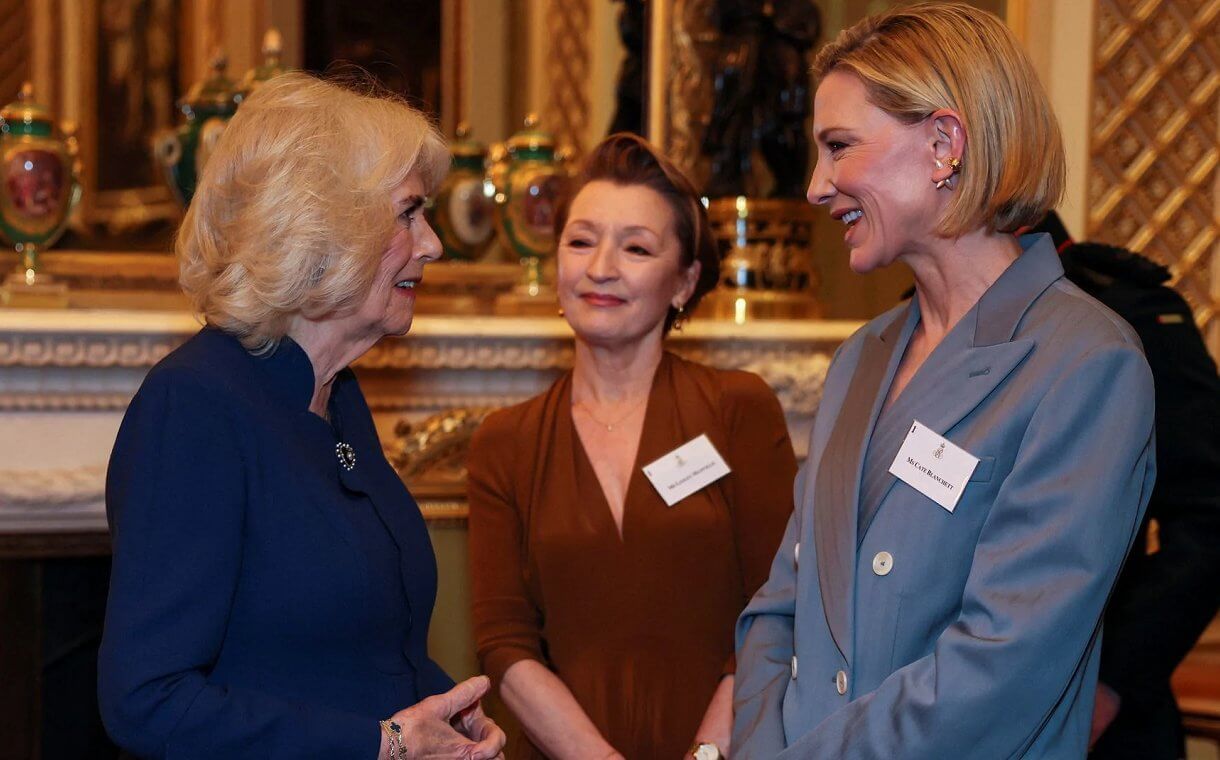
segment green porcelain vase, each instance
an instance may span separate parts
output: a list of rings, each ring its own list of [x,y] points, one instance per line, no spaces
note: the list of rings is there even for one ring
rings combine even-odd
[[[17,100],[0,110],[0,236],[19,253],[18,273],[27,285],[34,285],[38,275],[38,253],[54,244],[65,230],[72,210],[80,200],[81,190],[75,138],[73,134],[64,135],[57,129],[48,110],[35,102],[32,85],[27,81],[22,87]]]
[[[489,183],[485,180],[487,149],[481,144],[470,139],[470,131],[466,124],[460,124],[456,132],[456,138],[451,148],[452,158],[450,171],[436,192],[427,209],[427,214],[443,245],[446,257],[451,260],[465,262],[474,261],[482,257],[494,239],[495,225],[494,189],[489,193]]]
[[[227,60],[222,54],[216,54],[211,65],[211,76],[195,84],[179,102],[179,108],[186,121],[175,130],[166,130],[154,139],[154,155],[172,192],[183,207],[188,206],[195,190],[198,179],[229,118],[235,113],[242,96],[235,83],[226,76]]]
[[[557,157],[554,137],[540,129],[537,117],[532,114],[525,119],[524,129],[511,136],[501,149],[494,149],[487,179],[494,185],[497,231],[503,245],[520,259],[525,271],[525,288],[534,296],[542,285],[542,261],[555,255],[556,240],[553,228],[558,205],[569,181],[567,162]]]

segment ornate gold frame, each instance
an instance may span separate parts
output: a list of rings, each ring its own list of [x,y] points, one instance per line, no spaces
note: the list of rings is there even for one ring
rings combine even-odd
[[[96,81],[97,45],[100,3],[90,0],[43,0],[31,5],[32,54],[35,85],[40,99],[49,105],[60,120],[76,129],[81,152],[83,196],[73,219],[73,227],[84,232],[103,227],[115,231],[137,228],[151,222],[177,219],[180,211],[168,187],[160,183],[128,189],[99,191],[98,163],[99,149],[99,107]],[[184,87],[191,79],[188,54],[205,42],[196,38],[199,31],[194,23],[195,0],[182,0],[180,7],[179,50],[179,84]]]

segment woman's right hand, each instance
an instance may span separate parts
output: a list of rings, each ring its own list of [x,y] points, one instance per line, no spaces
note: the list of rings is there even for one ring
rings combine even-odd
[[[452,724],[453,719],[480,700],[490,688],[490,680],[484,675],[462,681],[447,692],[429,697],[412,706],[393,715],[390,720],[401,727],[402,745],[409,760],[432,758],[458,758],[462,760],[492,760],[499,757],[504,745],[504,733],[496,731],[483,741],[475,741],[462,735]],[[390,756],[388,739],[383,732],[379,760],[399,760]]]

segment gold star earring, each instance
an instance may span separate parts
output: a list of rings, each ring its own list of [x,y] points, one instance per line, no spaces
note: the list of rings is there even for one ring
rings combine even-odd
[[[955,157],[951,157],[947,159],[951,172],[951,176],[938,181],[934,181],[935,187],[939,189],[947,187],[952,190],[951,181],[952,177],[960,173],[961,167],[961,162],[959,158]],[[936,164],[938,168],[944,168],[944,164],[941,160],[936,160]]]

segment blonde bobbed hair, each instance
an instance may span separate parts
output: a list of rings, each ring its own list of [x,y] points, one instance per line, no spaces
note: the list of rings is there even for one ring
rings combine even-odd
[[[982,227],[991,232],[1011,232],[1036,223],[1061,200],[1066,172],[1061,133],[1046,94],[1029,59],[1010,30],[996,16],[959,2],[919,3],[872,16],[841,32],[836,39],[818,51],[812,70],[818,81],[834,71],[851,72],[863,82],[871,103],[905,124],[916,124],[940,109],[952,109],[962,117],[967,145],[951,201],[940,224],[940,233],[953,238]]]
[[[368,82],[343,85],[291,71],[262,84],[240,107],[228,124],[205,167],[175,243],[182,288],[205,321],[238,337],[247,350],[262,352],[274,349],[295,314],[318,320],[356,308],[370,290],[380,258],[394,232],[396,217],[392,193],[414,172],[429,193],[446,174],[450,158],[442,137],[424,114]]]

